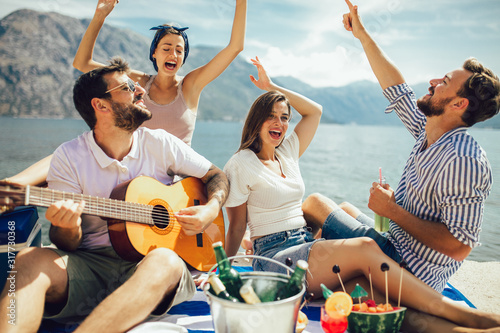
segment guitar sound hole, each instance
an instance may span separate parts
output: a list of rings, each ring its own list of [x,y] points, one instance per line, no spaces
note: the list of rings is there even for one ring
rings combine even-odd
[[[164,207],[160,205],[156,205],[153,209],[152,216],[154,225],[158,228],[161,229],[165,229],[169,226],[170,220],[170,215],[167,209]]]

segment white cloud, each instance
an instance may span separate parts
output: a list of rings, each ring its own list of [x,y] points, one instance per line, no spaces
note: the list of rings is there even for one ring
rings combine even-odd
[[[311,54],[301,55],[275,47],[269,48],[266,54],[260,58],[264,65],[270,76],[292,76],[315,87],[340,86],[361,80],[375,80],[365,55],[356,55],[350,52],[346,47],[339,46],[332,52],[312,52]]]
[[[259,39],[251,39],[247,38],[245,41],[245,49],[253,48],[262,49],[264,50],[269,48],[273,46],[272,45],[263,41]]]
[[[500,2],[496,0],[483,0],[476,2],[461,0],[423,0],[415,2],[404,0],[352,0],[359,8],[363,21],[373,37],[401,69],[408,82],[427,81],[429,76],[422,73],[446,72],[451,64],[461,64],[464,58],[464,50],[472,49],[470,53],[483,61],[496,72],[500,72],[500,62],[496,56],[500,47],[499,36],[500,24],[497,18],[500,13]],[[248,18],[244,57],[259,56],[273,75],[285,75],[295,77],[314,86],[339,85],[366,79],[375,80],[359,42],[342,26],[342,15],[348,11],[345,1],[321,0],[248,0]],[[117,26],[126,27],[148,36],[150,26],[171,21],[190,27],[190,37],[193,45],[227,45],[236,0],[184,0],[176,2],[172,0],[122,0],[105,22]],[[22,0],[18,1],[4,1],[0,7],[0,15],[4,16],[18,8],[30,8],[40,11],[54,11],[77,18],[92,18],[98,0]]]
[[[15,1],[2,4],[1,12],[5,15],[15,10],[22,8],[28,8],[39,11],[46,12],[55,12],[74,17],[89,17],[83,13],[93,14],[96,7],[97,1],[83,0],[79,1],[69,0],[25,0],[21,1]]]

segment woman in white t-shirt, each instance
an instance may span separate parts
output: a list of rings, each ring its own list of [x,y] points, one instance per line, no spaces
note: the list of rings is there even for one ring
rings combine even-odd
[[[259,79],[249,76],[258,88],[269,91],[255,101],[246,120],[242,136],[242,142],[238,151],[226,164],[225,171],[231,182],[231,190],[226,206],[230,222],[226,246],[226,251],[233,256],[237,251],[244,233],[248,225],[252,242],[260,244],[259,238],[277,233],[303,229],[306,225],[301,208],[302,199],[304,195],[304,185],[300,172],[298,162],[299,158],[306,150],[313,138],[320,121],[322,110],[320,105],[298,94],[273,84],[257,58],[251,62],[258,68]],[[285,138],[291,116],[290,104],[302,115],[291,136]],[[256,268],[264,269],[257,259]],[[301,247],[307,252],[311,244]],[[263,254],[258,250],[256,254]]]
[[[249,77],[256,86],[268,92],[257,98],[250,110],[244,125],[240,149],[227,163],[224,170],[230,182],[230,192],[225,205],[229,220],[229,227],[224,248],[230,257],[237,253],[242,239],[248,226],[255,255],[271,258],[285,264],[290,257],[294,265],[300,258],[309,262],[309,270],[306,281],[307,291],[321,296],[320,282],[333,290],[340,288],[339,277],[331,271],[336,264],[341,268],[341,276],[346,285],[346,289],[352,291],[356,282],[369,289],[368,278],[371,273],[376,300],[385,303],[385,273],[379,269],[384,262],[391,268],[387,271],[388,291],[393,303],[397,303],[401,269],[398,264],[384,254],[373,240],[366,238],[339,240],[314,239],[308,230],[301,208],[304,191],[304,185],[299,168],[299,159],[311,142],[320,122],[322,107],[305,97],[276,85],[271,81],[258,59],[252,61],[258,70],[259,78]],[[405,317],[419,320],[406,320],[405,325],[413,326],[425,324],[430,331],[448,331],[457,326],[484,328],[499,326],[500,320],[496,315],[488,314],[444,300],[443,296],[405,270],[402,275],[402,286],[401,303],[405,306],[422,311]],[[268,261],[256,258],[253,262],[253,270],[283,272],[283,268]],[[290,135],[285,137],[291,116],[291,107],[297,110],[301,118]],[[430,304],[432,304],[432,315],[443,318],[430,317],[425,313],[431,313]]]

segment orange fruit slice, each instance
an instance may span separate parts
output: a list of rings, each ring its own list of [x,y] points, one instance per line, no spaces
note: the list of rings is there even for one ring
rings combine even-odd
[[[352,299],[350,295],[344,292],[335,292],[329,296],[325,303],[325,311],[327,312],[328,316],[333,317],[341,315],[342,316],[348,316],[351,312],[353,304]]]

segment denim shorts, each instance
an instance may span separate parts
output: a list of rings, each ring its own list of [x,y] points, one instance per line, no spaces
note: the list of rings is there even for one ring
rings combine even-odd
[[[284,264],[286,264],[287,257],[291,259],[293,264],[291,267],[292,269],[296,266],[297,261],[301,259],[307,261],[311,247],[318,240],[313,238],[312,234],[305,227],[291,230],[279,232],[261,237],[257,239],[253,242],[254,254],[260,256],[272,259]],[[256,271],[269,271],[286,274],[288,272],[285,268],[266,260],[256,258],[253,261],[253,269]]]
[[[332,211],[324,222],[322,229],[322,237],[326,239],[345,239],[359,237],[368,237],[374,240],[383,252],[392,259],[398,263],[403,259],[389,239],[389,233],[385,232],[379,232],[374,229],[374,220],[362,213],[355,219],[340,208]]]

